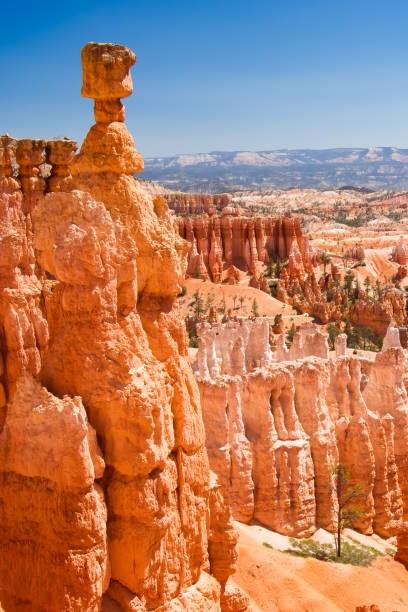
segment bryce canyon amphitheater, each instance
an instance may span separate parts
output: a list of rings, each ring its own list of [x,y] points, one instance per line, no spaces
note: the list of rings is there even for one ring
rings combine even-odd
[[[66,138],[53,140],[0,138],[0,604],[5,612],[248,611],[408,611],[408,338],[405,290],[408,260],[404,223],[389,219],[381,226],[355,225],[356,212],[371,205],[365,196],[353,193],[353,207],[343,202],[346,225],[332,219],[340,195],[323,195],[322,214],[306,195],[282,204],[282,194],[266,194],[261,210],[253,194],[184,194],[145,184],[133,176],[143,170],[143,159],[125,125],[123,99],[133,92],[130,70],[137,60],[131,49],[113,44],[88,43],[82,50],[83,96],[94,100],[95,121],[77,154],[77,142]],[[344,536],[374,550],[377,557],[367,568],[289,555],[290,538],[330,538],[336,530],[338,504],[334,466],[341,464],[350,475],[350,487],[361,487],[360,512],[351,519]]]

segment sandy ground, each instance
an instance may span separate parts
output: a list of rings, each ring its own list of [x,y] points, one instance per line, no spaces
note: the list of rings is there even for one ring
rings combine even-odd
[[[298,315],[296,311],[292,306],[283,303],[260,290],[248,286],[248,281],[235,285],[231,285],[215,284],[210,281],[188,278],[183,283],[187,290],[186,295],[180,298],[179,302],[184,316],[193,312],[194,293],[198,290],[205,304],[208,295],[214,296],[213,305],[216,309],[221,306],[225,297],[226,310],[231,309],[231,314],[240,317],[246,317],[251,315],[251,311],[254,299],[256,300],[260,316],[270,317],[272,319],[278,314],[282,314],[282,320],[285,328],[289,328],[293,321],[297,326],[304,322],[313,320],[308,314]],[[239,299],[241,295],[244,299],[242,306],[241,305]],[[235,309],[234,306],[234,296],[235,298]]]
[[[358,273],[360,279],[369,276],[371,280],[379,279],[383,281],[385,276],[388,279],[393,277],[398,272],[399,265],[391,260],[391,249],[371,249],[365,251],[365,260],[366,266],[354,269],[359,272]]]
[[[378,559],[368,568],[340,565],[309,559],[298,558],[280,552],[290,547],[289,538],[258,525],[246,525],[236,522],[235,524],[240,533],[238,571],[232,582],[241,587],[251,597],[251,612],[354,612],[357,605],[377,604],[382,612],[408,612],[408,573],[402,565],[396,562],[389,556]],[[346,528],[344,536],[348,541],[357,540],[366,545],[376,548],[383,553],[395,544],[395,539],[385,540],[376,535],[365,536]],[[314,534],[313,540],[333,543],[333,535],[321,529]],[[120,612],[116,604],[105,595],[102,612]],[[273,546],[273,550],[263,545],[264,541]]]
[[[254,539],[260,544],[267,543],[275,549],[283,551],[290,548],[290,538],[286,536],[270,530],[259,524],[243,524],[235,521],[235,526],[241,534],[245,534],[250,538]],[[374,547],[380,552],[385,554],[388,549],[393,548],[396,553],[396,538],[384,539],[377,535],[367,536],[350,529],[344,529],[342,539],[352,543],[357,541],[366,546]],[[323,529],[319,529],[309,538],[317,542],[333,544],[333,534]]]
[[[285,546],[285,538],[256,525],[250,526],[238,524],[240,533],[238,571],[233,581],[250,595],[254,612],[354,612],[357,605],[377,604],[382,612],[408,612],[408,573],[403,566],[388,556],[378,559],[368,568],[342,565],[315,560],[299,558],[266,547],[261,543],[269,541],[272,546],[281,548]],[[389,546],[379,538],[369,538],[370,545],[378,547]],[[318,539],[333,538],[320,530],[315,537]]]

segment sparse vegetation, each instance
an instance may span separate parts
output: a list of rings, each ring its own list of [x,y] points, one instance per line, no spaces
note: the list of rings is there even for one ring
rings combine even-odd
[[[189,346],[193,348],[198,348],[198,338],[196,329],[195,325],[187,326],[187,330],[189,339]]]
[[[194,298],[193,307],[193,311],[196,318],[199,319],[200,315],[204,313],[204,307],[203,300],[198,289],[196,291],[193,296]]]
[[[274,318],[274,326],[280,326],[282,321],[282,314],[276,314]]]
[[[331,346],[334,350],[334,344],[337,337],[341,332],[340,328],[336,325],[330,322],[327,326],[327,333],[328,333]]]
[[[364,511],[362,507],[356,503],[357,500],[367,496],[363,493],[364,487],[359,484],[350,484],[350,475],[345,469],[343,463],[339,463],[331,469],[335,479],[335,487],[337,502],[337,520],[335,545],[337,558],[341,558],[342,554],[342,548],[341,533],[345,527],[351,527],[356,519],[364,515]]]
[[[311,539],[298,540],[294,538],[290,538],[290,545],[293,547],[283,552],[296,556],[303,557],[311,557],[323,561],[329,561],[337,563],[367,567],[377,558],[385,555],[375,548],[358,543],[353,544],[347,541],[343,542],[342,547],[341,556],[337,554],[336,546],[333,544],[316,542]]]
[[[251,315],[255,318],[259,317],[258,303],[257,302],[256,298],[254,298],[252,303],[251,310]]]
[[[287,333],[287,341],[290,343],[292,343],[294,336],[297,330],[296,331],[296,327],[294,323],[293,322],[290,328]]]
[[[326,253],[322,253],[320,256],[320,259],[323,264],[324,268],[324,275],[326,275],[326,266],[332,261],[330,255],[329,257]]]
[[[278,281],[276,280],[270,280],[268,283],[271,293],[272,297],[276,297],[277,293],[277,285]]]

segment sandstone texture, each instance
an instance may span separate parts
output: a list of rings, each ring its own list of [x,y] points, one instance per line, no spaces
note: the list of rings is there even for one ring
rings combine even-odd
[[[408,570],[408,524],[404,523],[398,535],[397,542],[397,548],[398,546],[397,552],[395,556],[395,560],[400,561]]]
[[[105,465],[97,443],[95,430],[89,425],[85,410],[79,397],[71,398],[66,396],[60,399],[51,394],[27,374],[20,377],[13,400],[8,406],[6,422],[0,435],[1,494],[2,500],[0,518],[0,583],[4,589],[1,594],[4,610],[99,610],[101,598],[109,583],[109,562],[106,531],[107,511],[103,491],[95,481],[102,477]]]
[[[67,139],[16,141],[5,135],[0,140],[0,517],[0,600],[5,612],[99,612],[104,592],[123,610],[200,611],[228,609],[246,610],[245,599],[226,584],[236,567],[236,535],[229,506],[225,506],[220,485],[210,474],[198,387],[187,359],[187,335],[175,301],[185,271],[188,246],[176,232],[164,198],[148,196],[132,175],[143,168],[143,160],[124,124],[124,109],[120,99],[133,93],[129,69],[137,60],[132,51],[120,45],[88,43],[82,51],[83,95],[94,99],[95,122],[75,158],[76,143]],[[48,177],[39,171],[45,160],[51,166]],[[19,166],[19,179],[12,178],[14,159]]]
[[[332,468],[341,462],[350,476],[350,484],[362,485],[364,491],[357,502],[364,514],[354,520],[353,527],[366,534],[377,533],[385,537],[398,534],[408,510],[407,469],[406,451],[407,445],[408,398],[405,384],[407,357],[396,338],[392,327],[387,338],[388,346],[372,360],[346,354],[344,336],[336,341],[336,354],[329,358],[327,337],[312,324],[302,325],[288,350],[282,339],[271,352],[267,320],[255,319],[228,322],[211,326],[206,323],[198,326],[199,346],[195,368],[200,390],[210,465],[219,478],[225,497],[231,505],[235,518],[244,522],[254,519],[282,534],[302,537],[312,534],[318,527],[334,530],[337,503]]]

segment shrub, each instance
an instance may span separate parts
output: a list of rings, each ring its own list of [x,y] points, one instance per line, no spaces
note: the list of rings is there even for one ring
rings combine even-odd
[[[257,301],[254,297],[253,303],[252,301],[251,313],[254,318],[260,317],[259,316],[259,314]]]
[[[271,292],[271,296],[274,297],[278,296],[277,295],[277,287],[278,281],[274,280],[268,282],[269,287]]]
[[[354,544],[344,541],[342,545],[342,553],[340,557],[337,557],[336,548],[333,544],[326,543],[322,544],[311,539],[299,540],[290,537],[290,545],[293,547],[284,551],[286,553],[301,557],[311,557],[319,560],[345,564],[349,564],[359,566],[369,566],[373,560],[384,555],[379,551],[372,547],[355,542]],[[385,554],[389,554],[387,551]]]
[[[295,335],[297,330],[295,325],[293,322],[290,328],[287,332],[287,341],[290,343],[292,343],[294,336]]]

